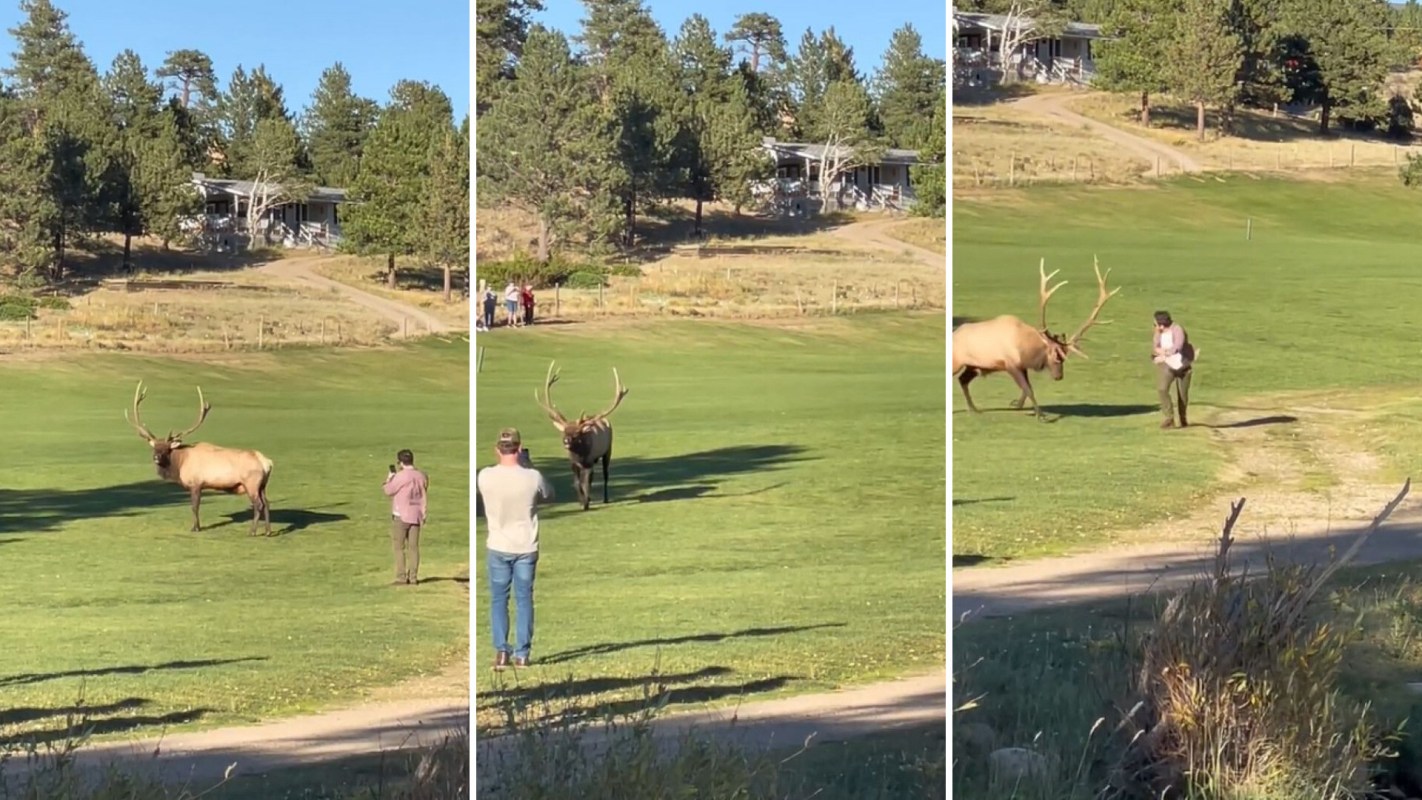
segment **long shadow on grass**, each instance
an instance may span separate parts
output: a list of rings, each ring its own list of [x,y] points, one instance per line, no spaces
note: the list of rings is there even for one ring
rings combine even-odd
[[[1155,405],[1135,404],[1087,404],[1078,404],[1043,405],[1042,409],[1044,413],[1056,415],[1060,417],[1103,418],[1114,418],[1143,415],[1154,412],[1159,412],[1159,406]]]
[[[82,669],[45,673],[29,673],[0,677],[0,687],[30,684],[73,677],[93,677],[113,675],[136,675],[151,672],[203,668],[269,660],[264,656],[249,656],[236,658],[171,661],[148,665],[131,665]]]
[[[622,678],[597,678],[498,691],[481,690],[480,696],[500,696],[502,701],[537,712],[540,708],[546,712],[546,717],[572,722],[628,717],[651,707],[706,703],[723,699],[776,691],[801,677],[784,675],[735,683],[697,685],[696,682],[730,675],[735,671],[725,666],[712,666],[690,673],[666,675],[660,674]],[[634,697],[590,703],[586,700],[602,693],[619,692],[625,695],[639,688]]]
[[[770,445],[736,445],[693,453],[651,458],[613,459],[610,471],[609,493],[614,503],[619,500],[646,502],[699,498],[706,496],[724,479],[740,475],[778,470],[798,462],[815,460],[802,455],[807,449],[799,445],[774,444]],[[549,477],[562,483],[555,487],[558,497],[568,501],[541,516],[548,518],[583,512],[576,505],[576,495],[570,475],[560,469]],[[593,509],[601,505],[601,474],[599,469],[593,481]],[[761,489],[748,493],[753,494],[769,490]]]
[[[348,515],[337,513],[328,513],[298,509],[285,509],[273,508],[271,512],[271,520],[273,524],[273,535],[284,535],[305,530],[315,525],[346,521],[350,519]],[[249,509],[225,514],[226,521],[203,527],[204,530],[213,529],[235,524],[251,525],[252,511]],[[264,529],[259,521],[259,533]]]
[[[109,717],[100,719],[72,717],[72,723],[67,720],[63,725],[45,729],[15,733],[8,736],[0,737],[0,744],[11,746],[31,744],[39,745],[86,735],[95,736],[154,728],[160,729],[167,726],[192,722],[212,713],[213,709],[199,708],[159,715]],[[83,709],[92,715],[94,709]]]
[[[21,532],[28,533],[54,531],[73,521],[103,517],[124,517],[141,515],[157,507],[187,503],[188,497],[180,488],[155,480],[120,485],[80,489],[0,489],[0,534]]]
[[[70,706],[50,708],[28,707],[11,708],[0,710],[0,726],[18,725],[56,717],[110,716],[121,712],[134,710],[151,704],[150,700],[143,698],[128,698],[111,703],[96,705],[84,705],[78,704]]]
[[[1224,424],[1202,424],[1198,427],[1218,430],[1251,428],[1272,425],[1292,424],[1298,422],[1298,418],[1292,415],[1283,414],[1266,416],[1238,421]]]
[[[787,635],[817,629],[846,627],[846,622],[831,622],[807,625],[748,628],[726,633],[706,633],[590,645],[562,652],[540,660],[541,664],[554,664],[581,658],[606,654],[644,647],[657,647],[693,643],[711,643],[734,639]]]

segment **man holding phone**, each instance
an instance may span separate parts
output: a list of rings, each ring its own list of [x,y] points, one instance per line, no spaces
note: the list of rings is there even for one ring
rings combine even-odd
[[[538,505],[552,501],[553,487],[532,465],[528,450],[522,447],[520,432],[512,427],[500,432],[496,445],[497,464],[480,470],[477,477],[477,489],[482,500],[487,523],[486,558],[490,584],[492,633],[496,652],[493,668],[499,672],[512,664],[515,668],[528,666],[533,636],[533,587],[539,553]],[[510,649],[508,603],[511,587],[515,600],[517,625],[514,646]]]
[[[426,519],[427,475],[415,468],[413,452],[405,448],[397,452],[398,471],[395,465],[391,465],[383,487],[384,494],[392,499],[392,520],[391,535],[395,561],[395,585],[418,585],[419,537]]]

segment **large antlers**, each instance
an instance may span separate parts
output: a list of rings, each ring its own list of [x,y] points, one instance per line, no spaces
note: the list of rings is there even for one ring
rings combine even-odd
[[[552,403],[551,394],[551,386],[557,381],[559,376],[554,370],[555,361],[551,361],[546,379],[545,378],[544,395],[546,399],[540,399],[538,390],[534,389],[535,400],[555,424],[559,426],[566,424],[567,420],[556,408]]]
[[[1050,298],[1054,293],[1069,281],[1064,280],[1053,287],[1048,288],[1048,282],[1061,270],[1055,270],[1050,275],[1045,272],[1045,258],[1042,258],[1039,267],[1041,279],[1039,293],[1039,305],[1041,320],[1040,328],[1045,332],[1047,328],[1047,305]]]
[[[551,362],[545,380],[543,397],[540,397],[538,390],[534,390],[535,400],[554,423],[560,427],[568,424],[566,417],[558,411],[551,398],[551,387],[559,379],[559,374],[555,370],[555,362]],[[614,366],[614,397],[611,405],[605,410],[591,417],[580,414],[578,420],[582,422],[605,418],[615,411],[629,390],[621,384],[620,377]]]
[[[156,441],[157,437],[142,423],[139,408],[140,404],[147,396],[141,379],[136,386],[132,409],[133,417],[129,418],[128,409],[124,412],[126,420],[133,426],[141,437],[150,442]],[[196,424],[176,435],[170,430],[166,440],[171,443],[176,443],[197,430],[204,422],[211,409],[210,404],[206,403],[201,388],[198,386],[199,406],[199,413]]]
[[[1109,321],[1099,323],[1097,319],[1102,309],[1108,300],[1120,291],[1121,286],[1108,292],[1106,280],[1111,270],[1109,268],[1104,275],[1099,268],[1099,261],[1094,255],[1093,264],[1098,284],[1098,298],[1094,307],[1087,319],[1067,341],[1067,347],[1071,350],[1084,357],[1086,356],[1077,346],[1088,329],[1095,325],[1111,324]]]

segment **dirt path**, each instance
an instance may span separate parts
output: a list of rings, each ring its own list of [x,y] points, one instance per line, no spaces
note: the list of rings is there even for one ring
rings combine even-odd
[[[1118,544],[1102,551],[995,566],[956,568],[952,573],[954,617],[1008,615],[1056,605],[1106,600],[1179,587],[1200,575],[1213,561],[1213,543],[1233,499],[1247,497],[1233,552],[1236,567],[1261,566],[1268,552],[1283,560],[1322,561],[1350,546],[1400,488],[1400,481],[1385,480],[1375,454],[1371,420],[1387,409],[1387,400],[1370,408],[1338,405],[1323,397],[1296,396],[1283,407],[1265,405],[1210,411],[1197,428],[1178,435],[1209,435],[1227,448],[1233,459],[1219,479],[1230,487],[1184,519],[1167,520],[1118,537]],[[1361,550],[1355,563],[1363,565],[1422,559],[1422,491],[1415,491]]]
[[[937,672],[833,692],[757,702],[724,709],[667,715],[651,722],[652,737],[664,748],[674,748],[680,736],[690,731],[712,739],[754,750],[801,746],[811,739],[815,742],[839,741],[909,726],[940,724],[946,720],[946,671]],[[516,741],[512,737],[502,736],[477,740],[479,774],[496,781],[500,765],[515,756]],[[581,743],[594,751],[607,743],[604,728],[590,728]]]
[[[1083,127],[1146,160],[1150,165],[1144,173],[1154,175],[1157,157],[1177,165],[1180,172],[1197,173],[1205,170],[1200,162],[1183,152],[1165,144],[1130,133],[1089,118],[1067,108],[1065,104],[1069,100],[1083,95],[1045,94],[1027,95],[1011,102],[1020,108],[1027,110],[1053,122],[1078,128]]]
[[[845,226],[833,229],[833,234],[861,245],[868,245],[880,250],[900,254],[907,252],[927,266],[946,270],[947,259],[946,255],[896,238],[885,232],[884,228],[898,221],[893,219],[858,221]]]
[[[448,331],[449,327],[435,316],[413,306],[373,294],[318,274],[310,266],[319,259],[315,257],[278,260],[264,265],[259,269],[269,274],[299,281],[324,290],[334,291],[353,302],[377,312],[395,324],[400,332],[405,331],[406,320],[410,322],[409,335],[415,335],[420,332],[443,333]]]

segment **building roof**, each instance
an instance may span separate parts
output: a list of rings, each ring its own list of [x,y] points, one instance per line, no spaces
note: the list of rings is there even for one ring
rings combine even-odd
[[[814,160],[823,160],[825,153],[825,145],[821,144],[778,141],[771,137],[764,137],[762,143],[763,147],[774,152],[778,155],[785,155]],[[916,150],[888,148],[881,153],[878,163],[889,164],[919,164],[919,154]]]
[[[955,12],[953,14],[954,25],[960,27],[977,27],[995,31],[1001,31],[1007,28],[1008,20],[1007,15],[971,12]],[[1099,24],[1070,21],[1066,23],[1060,36],[1065,37],[1088,39],[1108,39]],[[1019,17],[1018,27],[1031,27],[1036,23],[1029,17]]]
[[[192,177],[193,183],[209,193],[227,194],[243,197],[252,197],[256,185],[254,181],[214,178],[210,178],[201,173],[194,172]],[[336,204],[349,202],[347,190],[340,188],[318,186],[314,188],[308,197],[308,201],[327,202]]]

